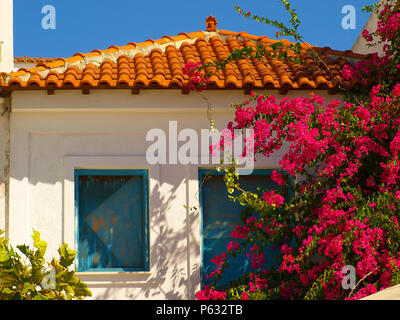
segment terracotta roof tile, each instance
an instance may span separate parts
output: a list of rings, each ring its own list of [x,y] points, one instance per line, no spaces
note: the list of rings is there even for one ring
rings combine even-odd
[[[35,57],[14,57],[14,63],[27,63],[36,64],[42,62],[50,62],[56,60],[53,58]]]
[[[265,50],[272,50],[270,45],[279,41],[286,45],[291,43],[287,40],[274,40],[264,36],[251,35],[246,32],[236,32],[216,29],[217,20],[211,16],[206,20],[207,30],[189,33],[181,33],[176,36],[165,36],[157,40],[149,39],[141,43],[131,42],[124,46],[112,46],[104,50],[96,49],[89,53],[78,53],[68,58],[15,58],[15,61],[37,64],[33,69],[21,69],[16,72],[0,74],[0,85],[3,90],[32,89],[50,89],[137,88],[183,88],[189,80],[182,70],[187,62],[212,62],[217,59],[227,58],[234,50],[249,46],[254,48],[258,45],[263,45]],[[348,58],[363,59],[367,57],[350,51],[339,51],[328,48],[313,47],[306,42],[302,47],[303,52],[301,56],[308,67],[271,58],[255,59],[242,59],[228,63],[225,69],[215,72],[210,79],[210,88],[231,89],[262,88],[286,90],[299,89],[331,89],[336,85],[327,71],[318,68],[314,60],[306,51],[311,48],[322,55],[323,59],[333,73],[338,74],[346,63]],[[212,66],[206,71],[217,71]]]

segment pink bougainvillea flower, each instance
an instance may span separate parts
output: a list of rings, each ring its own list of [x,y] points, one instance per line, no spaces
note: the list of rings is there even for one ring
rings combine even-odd
[[[274,169],[271,175],[271,179],[275,182],[280,186],[282,186],[287,183],[286,182],[285,179],[284,179],[282,174],[279,173],[275,170]]]
[[[392,94],[395,96],[400,96],[400,83],[399,83],[395,85],[392,91]]]
[[[373,38],[369,31],[366,29],[364,29],[362,33],[363,38],[368,42],[374,41],[373,40]]]
[[[196,298],[199,300],[225,300],[226,298],[227,293],[225,292],[223,292],[213,289],[206,285],[205,287],[204,285],[204,289],[196,293]]]
[[[345,65],[342,70],[341,74],[344,79],[348,80],[352,78],[353,76],[353,72],[354,72],[352,67],[349,65]]]
[[[278,207],[284,202],[284,198],[280,195],[279,194],[275,194],[275,191],[273,190],[269,192],[263,194],[263,199],[270,205],[272,205]]]
[[[249,297],[247,292],[245,290],[241,295],[241,297],[240,295],[241,300],[249,300]]]

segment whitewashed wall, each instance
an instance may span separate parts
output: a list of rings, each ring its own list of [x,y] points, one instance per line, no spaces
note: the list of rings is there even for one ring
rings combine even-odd
[[[193,299],[196,291],[200,288],[200,213],[187,210],[184,206],[198,206],[198,165],[148,165],[145,159],[146,149],[151,143],[144,140],[149,129],[160,128],[168,132],[169,120],[178,120],[178,131],[188,127],[198,131],[209,128],[206,112],[207,104],[197,93],[182,95],[180,90],[142,90],[139,95],[132,95],[129,90],[94,90],[87,96],[78,91],[56,91],[55,95],[47,95],[47,91],[17,91],[12,94],[10,188],[8,222],[8,233],[13,243],[29,243],[33,228],[41,232],[43,239],[48,242],[48,258],[57,255],[57,248],[64,241],[75,249],[73,218],[73,171],[74,167],[97,168],[149,168],[150,175],[150,272],[102,273],[84,273],[78,274],[92,289],[94,299]],[[242,91],[209,91],[201,94],[212,103],[216,127],[222,129],[233,117],[233,110],[230,106],[230,102],[242,102],[246,97]],[[278,168],[279,157],[257,163],[258,168]],[[306,96],[308,92],[290,92],[291,97],[301,95]],[[329,101],[337,97],[323,93]]]

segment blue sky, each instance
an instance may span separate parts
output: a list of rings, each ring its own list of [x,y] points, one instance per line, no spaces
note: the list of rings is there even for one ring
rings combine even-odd
[[[176,0],[164,1],[156,0],[148,1],[126,0],[14,0],[14,56],[49,57],[68,57],[78,52],[89,52],[95,49],[105,49],[112,45],[124,45],[130,42],[141,42],[147,39],[158,39],[165,35],[173,36],[183,32],[205,30],[205,20],[208,15],[213,14],[218,19],[218,29],[237,31],[246,31],[251,34],[268,36],[274,38],[276,29],[242,17],[233,9],[234,5],[239,5],[245,10],[261,16],[288,22],[288,15],[278,0],[221,0],[207,1]],[[374,0],[292,0],[291,2],[296,9],[302,22],[300,31],[306,41],[314,45],[330,47],[334,49],[346,50],[351,48],[369,17],[361,8],[365,4],[373,4]],[[43,30],[41,21],[45,15],[41,12],[44,5],[52,5],[56,10],[56,30]],[[341,13],[344,5],[353,5],[356,10],[356,29],[342,29],[342,20],[345,15]]]

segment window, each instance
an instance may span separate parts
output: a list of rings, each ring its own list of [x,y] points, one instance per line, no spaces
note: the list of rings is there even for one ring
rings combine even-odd
[[[105,170],[77,169],[75,173],[75,186],[76,240],[78,252],[78,271],[149,271],[149,243],[148,186],[148,171],[132,169],[126,170]]]
[[[227,246],[230,241],[235,240],[230,236],[234,227],[238,224],[242,224],[241,215],[247,209],[236,202],[231,201],[228,197],[223,175],[213,170],[202,170],[199,170],[200,196],[200,202],[202,217],[202,256],[201,279],[202,284],[209,284],[210,280],[204,277],[214,270],[216,266],[211,260],[215,256],[227,251]],[[253,192],[257,192],[257,187],[261,187],[265,190],[276,190],[280,187],[268,177],[272,174],[272,170],[256,169],[252,175],[241,175],[239,180],[242,188]],[[230,264],[223,274],[219,283],[223,285],[228,284],[231,280],[235,279],[252,270],[250,259],[246,257],[245,252],[230,260]],[[267,257],[265,267],[270,268],[274,258],[278,252],[269,246],[263,249]]]

